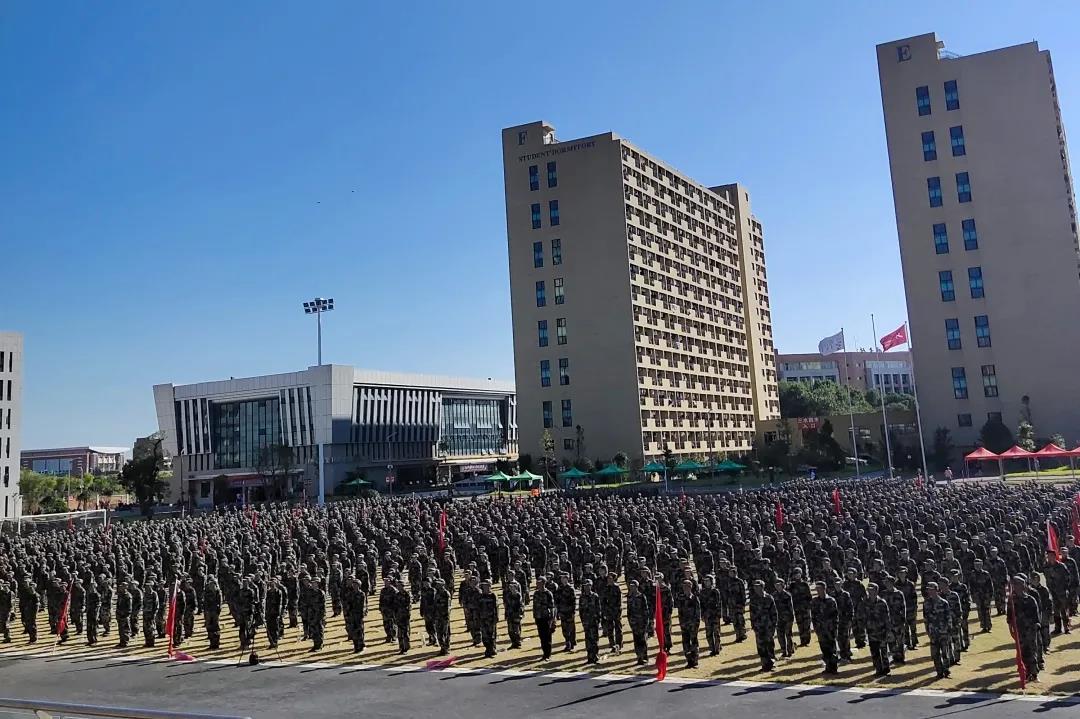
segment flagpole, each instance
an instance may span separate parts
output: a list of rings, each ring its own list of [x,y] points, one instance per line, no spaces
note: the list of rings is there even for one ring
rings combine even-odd
[[[918,385],[914,363],[914,353],[911,348],[910,335],[910,330],[906,321],[904,322],[905,333],[905,340],[908,348],[911,367],[912,369],[912,384],[920,446],[922,464],[925,481],[929,482],[930,478],[928,470],[922,424],[921,423],[921,414],[918,396]]]
[[[841,337],[843,353],[843,359],[845,367],[845,377],[844,388],[847,399],[849,415],[850,427],[855,464],[856,480],[861,479],[861,475],[859,463],[859,456],[856,431],[854,421],[853,406],[851,400],[850,373],[848,358],[848,352],[846,349],[846,339],[844,333],[844,329],[842,326],[841,331]]]
[[[883,431],[885,443],[887,464],[889,473],[889,478],[893,479],[893,467],[887,418],[886,407],[884,400],[884,381],[883,378],[877,390],[879,395],[883,421]],[[883,355],[880,344],[878,344],[878,336],[876,330],[875,314],[871,313],[872,329],[875,342],[875,348],[878,352],[879,361],[883,360]],[[874,373],[870,373],[871,378]]]

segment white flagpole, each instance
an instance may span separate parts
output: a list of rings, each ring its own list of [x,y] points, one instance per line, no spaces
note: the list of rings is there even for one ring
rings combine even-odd
[[[908,348],[912,370],[912,386],[916,412],[917,426],[920,444],[921,457],[924,477],[924,480],[929,484],[930,478],[928,471],[922,425],[921,422],[921,412],[918,397],[916,373],[914,365],[914,353],[911,349],[910,336],[910,330],[906,321],[904,322],[906,344]]]
[[[851,400],[850,374],[844,329],[842,326],[841,331],[841,338],[843,354],[843,359],[845,367],[845,375],[844,390],[846,394],[849,412],[850,430],[855,461],[856,479],[861,479],[861,475],[859,463],[859,456],[856,431],[854,421],[853,408]]]
[[[892,479],[894,474],[887,418],[886,407],[884,400],[884,381],[883,378],[877,390],[879,395],[883,420],[883,430],[885,442],[887,463],[889,474],[889,478]],[[875,342],[875,348],[878,352],[879,360],[882,360],[883,353],[880,344],[878,344],[878,339],[874,314],[871,312],[872,329]]]

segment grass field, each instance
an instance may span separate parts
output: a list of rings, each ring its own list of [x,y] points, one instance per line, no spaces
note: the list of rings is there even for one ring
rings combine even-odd
[[[795,657],[777,662],[774,672],[761,672],[752,632],[746,641],[736,644],[731,626],[723,626],[721,655],[709,658],[703,634],[698,640],[702,655],[698,669],[688,669],[682,655],[677,614],[672,625],[674,643],[668,673],[680,677],[723,680],[732,679],[907,689],[925,687],[944,690],[1018,691],[1013,645],[1003,617],[995,617],[992,633],[977,634],[977,622],[972,623],[972,644],[959,666],[953,667],[951,678],[937,680],[920,625],[920,648],[908,652],[906,665],[894,667],[892,675],[876,680],[867,650],[858,651],[853,662],[842,666],[839,676],[823,677],[815,640],[807,647],[797,647]],[[609,653],[606,640],[601,637],[602,661],[597,667],[585,664],[584,638],[579,624],[577,651],[563,654],[561,632],[556,631],[552,661],[540,662],[539,644],[528,607],[523,627],[523,648],[509,651],[504,622],[499,623],[499,654],[494,658],[483,658],[483,647],[474,648],[468,640],[460,607],[452,610],[452,654],[456,666],[548,671],[567,671],[651,675],[656,639],[650,640],[650,664],[646,667],[636,667],[629,628],[624,625],[624,648],[620,654]],[[263,660],[298,663],[325,662],[336,664],[420,664],[439,657],[437,647],[424,647],[423,622],[414,608],[411,637],[413,648],[406,656],[399,655],[397,645],[385,644],[379,612],[371,608],[366,621],[367,649],[355,655],[344,633],[343,617],[327,617],[325,646],[319,653],[310,652],[310,642],[300,642],[301,629],[288,629],[277,654],[267,648],[264,630],[260,630],[256,646]],[[1074,634],[1055,637],[1039,682],[1029,684],[1029,690],[1042,694],[1072,694],[1080,690],[1080,629]],[[200,617],[196,617],[195,636],[184,642],[182,649],[199,660],[240,659],[237,633],[227,616],[222,616],[222,650],[210,653]],[[118,654],[115,622],[112,633],[93,648],[86,647],[84,637],[74,635],[54,652],[58,655],[80,657]],[[46,614],[39,614],[39,641],[29,647],[18,622],[12,623],[13,644],[0,644],[0,658],[7,652],[34,649],[36,653],[50,653],[54,638],[48,635]],[[122,653],[145,658],[165,657],[165,641],[159,640],[156,649],[143,649],[141,632]]]

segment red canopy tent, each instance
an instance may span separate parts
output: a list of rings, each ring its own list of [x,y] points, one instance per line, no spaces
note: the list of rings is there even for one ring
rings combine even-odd
[[[1004,474],[1000,457],[996,454],[982,447],[980,447],[964,456],[965,461],[975,461],[998,460],[999,466],[999,474],[1002,480],[1004,479]]]
[[[1000,459],[1022,459],[1029,460],[1037,455],[1014,444],[1012,447],[999,455]],[[1036,477],[1038,476],[1038,472],[1036,468]],[[1002,475],[1004,478],[1004,473]]]
[[[1076,450],[1070,451],[1062,448],[1052,443],[1048,444],[1033,454],[1038,458],[1069,458],[1070,462],[1070,475],[1075,479],[1075,467],[1073,463],[1073,459],[1076,455]]]

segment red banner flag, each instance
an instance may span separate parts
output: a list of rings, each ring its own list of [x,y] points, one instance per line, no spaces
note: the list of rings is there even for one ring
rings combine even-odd
[[[895,330],[883,336],[880,340],[882,351],[888,351],[894,347],[907,343],[906,325],[902,325]]]
[[[1073,538],[1075,543],[1080,547],[1080,508],[1074,505],[1071,511],[1071,529]]]
[[[438,544],[440,556],[445,552],[445,535],[447,523],[447,515],[445,509],[443,509],[440,514],[438,537]]]
[[[69,532],[74,533],[74,528],[73,519],[69,516],[67,520],[67,528]]]
[[[253,530],[257,529],[258,515],[258,511],[253,509],[252,520],[252,528]]]
[[[1009,628],[1014,640],[1015,654],[1015,659],[1021,690],[1025,689],[1027,678],[1027,671],[1024,664],[1019,636],[1016,625],[1016,616],[1014,590],[1010,584],[1008,596],[1009,606]]]
[[[840,515],[842,512],[841,496],[838,488],[834,488],[832,494],[832,498],[833,508],[836,515]]]
[[[57,633],[58,637],[64,633],[68,625],[68,619],[70,603],[73,587],[73,579],[70,583],[62,605],[61,612],[58,622],[57,629]]]
[[[654,621],[655,631],[659,646],[659,650],[657,655],[655,664],[657,673],[656,676],[657,681],[663,681],[666,676],[668,657],[665,648],[665,636],[664,629],[662,599],[660,585],[657,583],[655,595],[655,614]]]
[[[682,507],[685,507],[686,501],[685,487],[680,488],[680,503]]]
[[[178,580],[176,580],[170,597],[169,602],[166,620],[166,630],[168,642],[167,647],[167,656],[171,658],[174,654],[173,641],[176,618],[176,596],[178,589]]]
[[[1061,560],[1061,554],[1060,547],[1056,530],[1050,520],[1046,519],[1047,535],[1047,552],[1054,554],[1055,558],[1059,561]]]
[[[777,530],[781,530],[783,526],[785,518],[784,513],[784,509],[782,503],[777,502],[775,512],[775,522]]]
[[[425,670],[438,670],[445,669],[453,665],[456,660],[456,656],[451,656],[441,659],[435,659],[427,661],[424,666]]]

